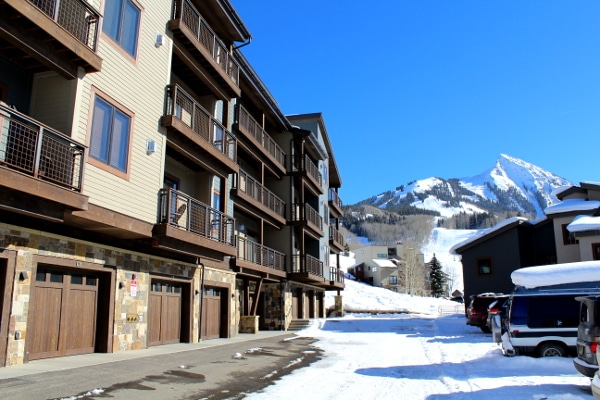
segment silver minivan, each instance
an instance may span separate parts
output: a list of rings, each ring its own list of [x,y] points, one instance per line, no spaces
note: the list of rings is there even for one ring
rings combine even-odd
[[[596,356],[596,352],[600,341],[600,309],[599,296],[585,296],[576,298],[580,303],[579,322],[577,339],[576,343],[577,351],[577,356],[573,361],[577,371],[586,376],[592,378],[598,369],[598,364]]]

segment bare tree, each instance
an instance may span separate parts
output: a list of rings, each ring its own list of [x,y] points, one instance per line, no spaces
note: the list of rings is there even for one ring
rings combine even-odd
[[[405,292],[412,295],[426,295],[427,290],[426,287],[426,271],[423,254],[419,252],[419,248],[413,241],[408,243],[404,243],[403,248],[402,261],[404,262],[403,273]]]

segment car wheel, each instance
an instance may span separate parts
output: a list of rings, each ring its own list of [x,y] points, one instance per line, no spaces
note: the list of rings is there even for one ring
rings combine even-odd
[[[481,328],[480,329],[485,333],[491,333],[491,331],[487,325],[483,325],[479,327]]]
[[[557,343],[545,343],[540,345],[538,349],[538,355],[541,357],[563,357],[567,356],[567,351],[565,347],[561,344]]]

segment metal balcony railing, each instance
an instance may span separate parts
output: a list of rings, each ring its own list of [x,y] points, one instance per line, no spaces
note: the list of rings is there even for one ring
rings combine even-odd
[[[252,177],[242,170],[239,171],[238,179],[236,184],[237,188],[263,205],[277,214],[285,218],[285,202],[273,193],[260,184]]]
[[[249,113],[241,104],[238,108],[238,124],[251,134],[267,151],[270,154],[283,166],[285,166],[285,154],[283,150],[262,127]]]
[[[316,210],[307,204],[302,205],[300,204],[293,204],[292,209],[293,213],[292,218],[295,221],[306,221],[311,223],[316,226],[322,231],[323,229],[323,219]]]
[[[85,163],[86,148],[65,135],[44,125],[24,114],[0,104],[0,164],[39,179],[51,182],[81,193],[83,172]]]
[[[202,139],[212,145],[231,160],[236,160],[237,143],[234,135],[230,132],[206,110],[180,87],[176,85],[172,85],[167,88],[167,106],[166,115],[171,115],[179,118],[182,122],[193,130]]]
[[[307,273],[321,277],[323,277],[323,262],[317,258],[307,254],[303,256],[301,255],[297,255],[293,256],[292,265],[292,273]]]
[[[246,261],[279,271],[285,271],[285,255],[282,253],[260,244],[242,237],[236,235],[236,241],[237,257],[242,260]]]
[[[169,188],[160,189],[159,200],[160,198],[159,211],[159,223],[168,223],[177,227],[215,241],[233,246],[235,245],[234,238],[234,219],[220,211],[206,205],[186,194]]]
[[[332,203],[336,205],[341,209],[343,204],[341,199],[336,191],[330,188],[328,191],[328,200]]]
[[[330,267],[329,270],[329,280],[333,282],[337,282],[342,284],[343,285],[345,281],[343,280],[345,279],[344,272],[339,269],[336,267]]]
[[[329,239],[338,244],[342,247],[344,246],[344,239],[343,235],[339,232],[339,230],[332,226],[330,226],[329,229]]]
[[[322,174],[320,173],[317,165],[312,161],[308,155],[304,155],[304,157],[292,156],[292,166],[295,170],[300,171],[304,171],[314,179],[317,183],[319,187],[323,186]]]
[[[96,53],[97,47],[97,41],[100,16],[99,12],[95,10],[84,0],[26,0],[35,6],[71,34],[78,40]]]
[[[204,48],[208,50],[214,60],[220,67],[232,80],[235,84],[239,86],[239,73],[240,67],[226,47],[222,40],[220,40],[197,9],[195,8],[190,0],[180,0],[175,2],[175,18],[180,18],[182,23],[193,33],[198,41]]]

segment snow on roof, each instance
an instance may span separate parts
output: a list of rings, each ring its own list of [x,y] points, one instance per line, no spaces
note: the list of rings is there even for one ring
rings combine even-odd
[[[518,286],[522,286],[526,288],[532,288],[555,285],[584,282],[594,282],[600,280],[600,261],[585,261],[579,262],[527,267],[518,269],[512,272],[511,277],[513,283]]]
[[[551,192],[551,195],[555,197],[559,197],[561,193],[562,193],[574,187],[575,186],[569,185],[565,185],[554,188]]]
[[[547,207],[544,211],[546,215],[553,214],[576,211],[587,211],[594,210],[600,208],[600,201],[575,198],[576,199],[567,199],[555,205]]]
[[[574,218],[572,222],[566,227],[569,232],[582,232],[587,231],[600,230],[600,217],[596,216],[597,217],[581,215]]]
[[[393,262],[387,259],[372,259],[372,261],[380,267],[391,267],[395,268],[396,266]]]
[[[513,217],[504,220],[498,223],[491,228],[483,229],[479,231],[474,235],[467,239],[458,243],[453,246],[449,250],[451,254],[456,254],[455,250],[466,245],[471,243],[483,237],[501,229],[517,221],[527,221],[527,219],[522,217]]]

